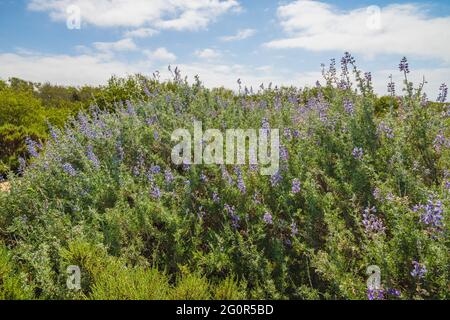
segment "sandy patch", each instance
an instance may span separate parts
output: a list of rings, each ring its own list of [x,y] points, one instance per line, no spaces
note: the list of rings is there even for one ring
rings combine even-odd
[[[10,188],[10,183],[8,182],[3,182],[1,183],[0,184],[0,192],[9,192]]]

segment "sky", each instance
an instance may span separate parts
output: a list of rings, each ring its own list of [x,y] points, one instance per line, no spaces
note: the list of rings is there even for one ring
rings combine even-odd
[[[347,50],[353,55],[361,69],[372,72],[376,92],[386,95],[389,74],[393,75],[398,89],[403,81],[397,65],[404,55],[408,58],[411,70],[410,79],[418,84],[424,78],[428,82],[425,88],[431,99],[437,95],[441,83],[450,83],[450,1],[376,1],[354,0],[315,1],[225,0],[0,0],[0,80],[15,77],[37,82],[48,82],[65,85],[104,84],[111,75],[123,76],[136,73],[150,75],[159,70],[162,80],[169,78],[168,65],[180,67],[182,74],[192,80],[196,74],[209,87],[224,86],[231,89],[238,89],[237,79],[241,79],[244,85],[258,87],[261,83],[277,85],[311,86],[321,79],[321,63],[329,64],[331,58],[339,59]]]

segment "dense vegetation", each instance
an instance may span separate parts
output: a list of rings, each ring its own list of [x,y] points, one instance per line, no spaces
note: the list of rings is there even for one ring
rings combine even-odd
[[[189,85],[175,69],[173,80],[165,83],[139,76],[110,82],[108,87],[100,88],[89,111],[81,111],[62,128],[50,126],[48,143],[38,143],[33,135],[26,140],[29,163],[21,161],[20,176],[10,173],[11,191],[0,195],[0,298],[75,299],[241,299],[448,299],[448,216],[450,201],[449,107],[445,105],[446,87],[442,85],[438,103],[429,103],[420,86],[415,89],[407,79],[409,69],[405,59],[399,67],[405,76],[404,92],[400,97],[393,84],[389,83],[390,97],[377,98],[373,93],[370,73],[360,73],[347,53],[341,62],[342,74],[338,75],[334,60],[324,73],[325,82],[308,89],[263,87],[256,92],[240,85],[239,94],[223,89],[207,89],[198,81]],[[177,128],[192,129],[193,119],[202,121],[204,128],[279,128],[281,133],[280,171],[272,176],[261,176],[255,166],[172,165],[170,134]],[[67,265],[79,265],[82,271],[82,290],[77,292],[66,289]],[[377,264],[381,270],[382,290],[367,291],[367,268]],[[36,93],[14,93],[33,102]],[[9,87],[2,90],[5,98],[15,90]],[[32,108],[42,108],[39,102]]]
[[[16,172],[20,168],[19,159],[31,157],[26,148],[26,137],[43,144],[49,138],[49,125],[62,128],[69,117],[75,115],[81,110],[87,110],[92,104],[104,109],[114,108],[116,103],[130,99],[135,99],[140,89],[138,85],[143,76],[138,75],[127,79],[112,77],[106,86],[97,87],[85,86],[80,88],[59,86],[48,83],[34,83],[16,78],[12,78],[7,81],[0,81],[0,176],[4,176],[10,169]]]

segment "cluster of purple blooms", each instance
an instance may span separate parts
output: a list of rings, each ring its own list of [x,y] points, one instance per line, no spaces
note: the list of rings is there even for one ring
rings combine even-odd
[[[235,168],[235,173],[237,176],[237,186],[241,193],[244,194],[246,193],[246,188],[242,173],[241,169],[238,167]]]
[[[352,115],[353,113],[354,115],[354,106],[351,100],[350,100],[346,98],[344,101],[344,108],[347,113]]]
[[[382,200],[381,190],[377,187],[376,187],[373,192],[373,194],[372,192],[374,198],[379,201]]]
[[[266,212],[263,217],[263,221],[267,224],[273,224],[273,219],[272,215],[268,212]]]
[[[38,149],[41,149],[42,147],[41,145],[31,139],[32,138],[27,137],[25,140],[25,143],[27,147],[28,153],[29,153],[31,157],[37,157],[39,156]]]
[[[276,187],[282,180],[282,177],[279,171],[276,172],[276,173],[271,176],[270,180],[272,187]]]
[[[369,289],[368,288],[367,293],[368,300],[384,300],[385,296],[384,293],[385,293],[383,289]]]
[[[289,157],[289,153],[287,148],[284,146],[280,146],[280,159],[283,161],[288,161]]]
[[[406,57],[403,57],[399,65],[400,72],[401,71],[405,73],[405,74],[410,73],[409,66],[409,64]]]
[[[87,157],[94,167],[97,169],[100,167],[100,162],[96,155],[95,155],[93,151],[93,148],[90,144],[87,148],[87,152],[86,153]]]
[[[368,300],[384,300],[387,296],[400,297],[401,293],[398,289],[390,288],[386,290],[382,289],[369,289],[367,290],[367,294]]]
[[[167,184],[171,184],[174,179],[173,175],[170,169],[166,169],[164,172],[164,177],[166,185]]]
[[[439,95],[437,99],[437,102],[444,103],[447,99],[448,92],[448,88],[446,84],[442,84],[440,87],[440,90]]]
[[[363,218],[362,222],[365,228],[365,232],[369,235],[382,234],[385,232],[385,227],[381,218],[377,217],[375,214],[377,211],[375,207],[371,207],[373,208],[366,208],[363,213]]]
[[[442,130],[441,130],[435,138],[433,143],[433,147],[438,151],[440,151],[442,147],[450,147],[450,140],[446,139],[446,138]]]
[[[364,152],[362,148],[360,147],[355,147],[352,152],[353,157],[358,160],[361,160],[363,158]]]
[[[300,192],[301,190],[301,183],[299,179],[295,178],[292,182],[292,186],[291,191],[293,194],[296,194]]]
[[[410,274],[415,278],[419,278],[420,279],[424,278],[426,273],[427,273],[427,269],[425,265],[420,263],[416,261],[413,261],[412,264],[413,264],[413,268]]]
[[[264,118],[262,119],[261,128],[267,132],[269,129],[270,131],[270,125],[267,118]]]
[[[395,83],[394,83],[392,79],[392,74],[390,77],[390,82],[388,84],[388,93],[390,93],[391,97],[395,97],[396,95]]]
[[[394,138],[394,136],[393,129],[391,128],[383,122],[381,122],[378,127],[379,132],[380,132],[384,133],[386,137],[390,139]]]
[[[160,199],[161,195],[161,191],[159,187],[154,183],[152,183],[150,194],[152,198],[158,200],[156,199]]]
[[[63,165],[63,169],[65,173],[66,173],[70,176],[72,176],[72,177],[77,175],[77,172],[76,171],[70,163],[64,163]]]
[[[232,227],[236,229],[239,228],[240,217],[236,214],[234,205],[233,207],[225,203],[224,208],[227,211],[231,218],[231,223]]]
[[[421,204],[414,206],[413,211],[416,212],[421,212],[420,221],[431,229],[432,231],[441,232],[443,231],[444,222],[443,211],[443,206],[442,201],[438,200],[435,201],[431,196],[428,200],[426,205]]]
[[[220,202],[220,198],[218,193],[217,192],[213,192],[212,197],[214,203],[218,203]]]
[[[288,141],[292,140],[292,132],[290,128],[285,128],[283,132],[284,134],[284,136]]]

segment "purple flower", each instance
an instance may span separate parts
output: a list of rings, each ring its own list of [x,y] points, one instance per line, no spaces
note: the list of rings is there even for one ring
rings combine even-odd
[[[288,140],[290,141],[292,138],[292,133],[290,128],[285,128],[284,131],[284,137]]]
[[[272,215],[268,212],[266,212],[263,217],[264,222],[267,224],[273,224],[273,220]]]
[[[289,153],[287,148],[284,146],[280,146],[280,159],[283,161],[287,161],[289,157]]]
[[[230,185],[232,185],[234,182],[231,176],[227,170],[225,166],[222,166],[222,179],[225,181]]]
[[[373,194],[372,192],[374,198],[377,200],[381,200],[382,198],[381,194],[381,190],[377,187],[376,187],[373,192]]]
[[[26,160],[24,158],[20,157],[18,157],[19,166],[18,168],[18,172],[21,174],[23,174],[26,167]]]
[[[88,158],[92,163],[95,168],[98,169],[100,166],[100,162],[96,156],[93,151],[93,148],[90,144],[87,148],[87,153],[86,153]]]
[[[152,95],[147,86],[145,84],[143,89],[144,91],[144,92],[147,97],[152,97]]]
[[[282,178],[282,177],[279,171],[278,171],[273,175],[271,176],[270,180],[272,187],[275,187],[276,186],[281,182]]]
[[[270,130],[270,125],[267,118],[264,118],[262,119],[261,128],[267,131]]]
[[[410,73],[409,66],[409,64],[406,57],[403,57],[399,65],[399,67],[400,71],[406,73]]]
[[[418,261],[414,261],[412,262],[413,266],[413,269],[410,274],[414,277],[420,279],[425,277],[425,275],[427,272],[426,266],[417,262]]]
[[[384,300],[384,290],[382,289],[368,289],[367,292],[367,296],[369,300]]]
[[[345,99],[344,102],[344,107],[345,111],[349,114],[353,114],[354,112],[354,106],[352,102],[348,99]]]
[[[218,203],[220,202],[220,198],[217,192],[213,192],[212,198],[214,203]]]
[[[49,129],[50,135],[55,143],[58,143],[59,142],[58,135],[57,131],[56,131],[50,123],[48,123],[48,127]]]
[[[159,141],[159,134],[157,130],[154,130],[153,133],[153,137],[155,141]]]
[[[354,64],[355,62],[355,60],[349,52],[345,52],[344,55],[344,56],[341,61],[341,62],[343,61],[345,63],[350,64]]]
[[[90,124],[88,119],[85,115],[80,112],[77,117],[78,119],[79,126],[81,133],[90,139],[94,139],[98,136],[97,135]]]
[[[145,120],[146,124],[150,126],[154,124],[157,120],[157,116],[154,116],[150,117]]]
[[[246,188],[245,183],[243,179],[242,174],[239,174],[237,178],[237,184],[238,188],[242,194],[245,194],[246,192]]]
[[[225,210],[227,211],[231,218],[231,223],[232,227],[236,229],[239,228],[239,224],[240,218],[235,212],[235,208],[236,207],[225,204],[224,207]]]
[[[301,185],[300,180],[296,178],[292,182],[292,190],[291,188],[292,193],[296,194],[300,192],[301,190]]]
[[[29,153],[31,157],[38,157],[39,155],[38,150],[37,152],[38,147],[39,147],[37,143],[28,137],[25,139],[25,143],[27,147]]]
[[[159,187],[155,184],[153,184],[151,188],[150,194],[152,198],[156,199],[160,199],[161,195],[161,192]]]
[[[392,74],[390,77],[390,82],[388,84],[388,93],[392,94],[391,95],[391,97],[395,97],[396,93],[395,84],[392,79]]]
[[[363,149],[359,147],[355,147],[352,152],[353,157],[356,159],[361,160],[363,157],[364,153]]]
[[[200,175],[200,181],[204,183],[206,183],[208,181],[208,177],[202,172]]]
[[[390,288],[385,292],[389,295],[398,297],[402,294],[401,293],[398,289]]]
[[[128,115],[132,116],[136,115],[134,107],[130,101],[128,100],[126,100],[127,110]]]
[[[166,169],[164,173],[164,176],[166,184],[168,184],[172,183],[173,179],[174,179],[173,175],[170,169]]]
[[[437,102],[444,103],[447,99],[448,92],[448,88],[446,84],[442,84],[440,87],[440,92],[438,98],[437,97]]]
[[[72,176],[72,177],[77,175],[76,171],[75,170],[71,164],[69,163],[64,163],[63,165],[63,169],[68,175]]]
[[[191,166],[190,167],[189,161],[187,161],[183,160],[182,169],[182,170],[186,172],[189,171]]]
[[[376,211],[376,210],[375,206],[371,208],[367,208],[364,210],[362,222],[365,228],[365,231],[369,236],[377,234],[382,234],[385,232],[385,228],[383,222],[380,218],[375,215]]]
[[[443,203],[439,200],[435,201],[431,196],[428,200],[426,205],[422,205],[422,204],[414,206],[413,211],[416,212],[421,212],[420,221],[424,224],[430,228],[430,230],[439,232],[443,231],[443,225],[444,227],[443,219],[444,221],[443,212]]]
[[[383,122],[381,122],[378,127],[378,131],[382,133],[385,133],[386,137],[390,139],[394,138],[394,134],[392,129]]]
[[[449,145],[449,142],[445,137],[442,130],[441,130],[437,136],[435,138],[433,144],[434,148],[438,151],[443,147],[441,146],[445,146]]]
[[[153,165],[152,167],[151,165],[150,172],[153,174],[159,174],[161,171],[161,169],[159,165]]]

